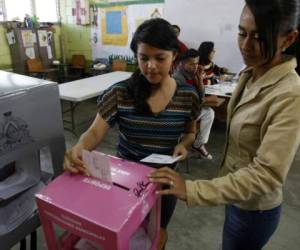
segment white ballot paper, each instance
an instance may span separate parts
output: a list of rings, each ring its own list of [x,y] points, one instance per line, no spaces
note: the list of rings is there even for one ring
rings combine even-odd
[[[149,163],[164,164],[172,164],[176,162],[182,157],[181,155],[176,157],[175,157],[168,155],[156,154],[152,154],[142,159],[141,162]]]
[[[95,151],[90,152],[86,150],[82,150],[82,157],[84,164],[85,164],[90,175],[94,177],[110,183],[112,183],[112,177],[110,164],[108,156],[102,153]]]

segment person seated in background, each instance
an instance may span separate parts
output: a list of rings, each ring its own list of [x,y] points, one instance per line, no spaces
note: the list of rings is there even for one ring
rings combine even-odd
[[[216,65],[213,61],[214,56],[215,54],[214,43],[210,41],[206,41],[201,43],[198,49],[199,57],[200,57],[199,62],[200,65],[204,67],[205,76],[203,80],[204,85],[216,84],[218,81],[216,77],[218,77],[228,72],[228,69],[224,67],[220,67]]]
[[[208,159],[212,159],[212,155],[208,152],[205,146],[208,141],[210,132],[214,119],[214,110],[210,107],[205,104],[206,99],[204,86],[202,81],[203,73],[203,67],[199,66],[199,55],[197,50],[193,49],[188,49],[185,53],[181,55],[179,64],[176,70],[173,75],[176,80],[181,83],[193,85],[197,90],[200,101],[202,98],[203,102],[201,112],[197,120],[200,121],[200,128],[198,132],[195,140],[192,147],[199,153],[201,158]]]

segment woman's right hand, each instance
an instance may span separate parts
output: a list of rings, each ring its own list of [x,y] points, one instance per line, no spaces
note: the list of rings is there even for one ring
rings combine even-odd
[[[64,162],[63,166],[65,171],[76,174],[78,173],[82,174],[86,174],[88,173],[86,168],[82,160],[82,148],[76,145],[75,146],[68,150],[66,152],[64,156]]]
[[[157,194],[162,195],[174,195],[185,202],[187,199],[187,194],[185,181],[183,177],[181,176],[175,171],[167,167],[164,167],[157,170],[156,170],[149,175],[150,182],[155,183],[163,184],[165,185],[169,185],[170,187],[169,189],[165,189],[157,191],[156,192]]]

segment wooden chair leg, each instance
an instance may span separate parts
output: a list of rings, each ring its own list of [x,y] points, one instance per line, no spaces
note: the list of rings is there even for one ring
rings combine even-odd
[[[25,238],[21,240],[20,243],[20,250],[26,250],[26,238]]]

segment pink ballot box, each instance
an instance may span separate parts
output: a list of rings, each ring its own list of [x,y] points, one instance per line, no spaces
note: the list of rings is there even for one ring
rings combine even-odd
[[[155,193],[157,186],[149,182],[147,175],[151,172],[151,168],[141,164],[127,161],[114,157],[108,155],[112,174],[113,185],[94,178],[81,175],[72,175],[68,173],[64,173],[58,177],[36,195],[37,203],[40,217],[49,250],[85,249],[118,250],[155,250],[159,239],[160,221],[160,199]],[[57,226],[66,231],[61,237],[57,237],[53,229]],[[88,244],[89,247],[83,247]]]

